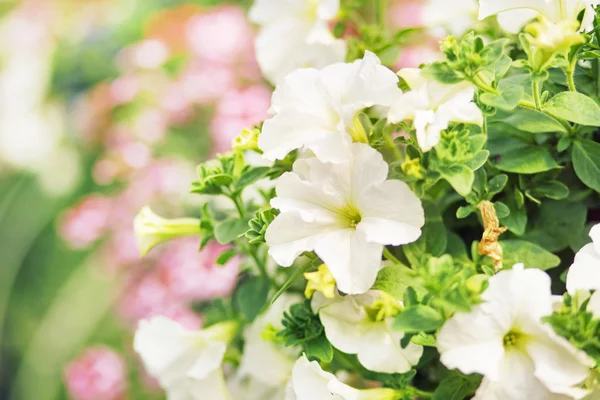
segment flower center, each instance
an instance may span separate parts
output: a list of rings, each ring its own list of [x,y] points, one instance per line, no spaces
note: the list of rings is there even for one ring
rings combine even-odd
[[[511,330],[504,336],[503,341],[504,346],[505,350],[516,349],[522,348],[525,343],[528,337],[523,333],[519,331],[515,330]]]
[[[338,210],[338,214],[341,218],[343,222],[343,225],[349,228],[354,228],[362,221],[362,216],[360,210],[355,206],[351,204],[347,204],[342,208]]]

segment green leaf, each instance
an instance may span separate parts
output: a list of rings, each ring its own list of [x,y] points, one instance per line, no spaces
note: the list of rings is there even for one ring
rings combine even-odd
[[[231,249],[225,251],[219,255],[215,262],[216,265],[223,266],[229,262],[233,257],[237,255],[237,251],[235,249]]]
[[[490,199],[494,196],[502,191],[508,182],[508,176],[504,174],[499,174],[492,178],[488,183],[488,187],[487,192],[490,197],[488,198]]]
[[[236,184],[236,191],[241,190],[262,178],[269,172],[271,168],[262,166],[264,167],[253,167],[246,170],[242,173],[239,179]]]
[[[564,126],[555,119],[540,111],[527,109],[517,109],[507,113],[498,114],[494,117],[502,123],[511,126],[525,132],[535,133],[558,132],[566,133],[567,132]]]
[[[571,238],[578,235],[584,228],[587,217],[587,209],[585,205],[579,202],[564,201],[545,201],[540,208],[539,212],[533,222],[533,228],[523,238],[535,243],[552,252],[557,252],[567,247]]]
[[[519,86],[510,86],[501,92],[500,95],[496,95],[489,93],[485,93],[480,96],[480,100],[485,104],[505,111],[509,111],[513,110],[517,107],[519,102],[524,95],[524,91],[523,87]]]
[[[437,330],[444,322],[442,315],[436,310],[428,306],[418,304],[406,308],[397,315],[393,325],[393,329],[408,333],[427,332]]]
[[[436,347],[436,340],[435,336],[430,334],[426,334],[421,332],[411,337],[411,342],[412,342],[418,345],[430,347]]]
[[[454,189],[461,195],[464,197],[471,193],[471,192],[475,177],[472,169],[463,164],[456,164],[449,167],[440,167],[439,171],[442,177],[451,184]]]
[[[496,212],[498,218],[503,218],[509,215],[510,213],[510,209],[503,203],[498,201],[494,203],[494,205]]]
[[[318,359],[323,362],[328,363],[332,361],[333,357],[333,348],[331,344],[327,339],[326,335],[322,335],[317,338],[304,343],[304,347],[306,354],[309,359]]]
[[[227,244],[232,242],[237,239],[240,235],[244,234],[248,229],[248,223],[249,219],[240,219],[232,218],[223,221],[217,224],[214,231],[215,239],[221,244]]]
[[[600,144],[589,140],[579,140],[574,143],[572,156],[575,171],[580,180],[589,187],[600,193]]]
[[[464,80],[447,64],[442,62],[435,62],[426,66],[422,71],[424,77],[431,78],[443,83],[450,84],[454,84],[460,82]]]
[[[470,169],[474,171],[482,167],[487,161],[489,157],[490,153],[488,150],[481,150],[476,154],[474,158],[466,162],[465,165]]]
[[[462,219],[466,218],[474,212],[476,211],[476,207],[473,205],[469,205],[465,206],[462,206],[457,209],[456,214],[456,218],[458,219]]]
[[[424,295],[426,292],[419,278],[417,273],[413,270],[403,265],[397,264],[385,267],[378,273],[377,279],[372,289],[375,290],[381,290],[401,300],[409,287],[413,287],[418,294]]]
[[[553,180],[539,184],[530,190],[530,194],[537,198],[546,197],[555,200],[561,200],[567,198],[569,195],[569,189],[566,185],[559,181]]]
[[[553,158],[549,151],[541,147],[530,146],[523,147],[507,151],[501,155],[499,160],[494,165],[495,167],[503,171],[508,172],[526,174],[534,174],[550,170],[559,167],[559,166]]]
[[[505,226],[508,230],[518,236],[521,236],[525,234],[528,219],[526,211],[524,207],[521,208],[517,207],[516,202],[512,197],[507,198],[509,199],[504,199],[506,204],[510,211],[510,214],[500,219],[501,226]]]
[[[441,381],[439,385],[433,393],[432,400],[462,400],[473,395],[479,386],[481,379],[479,376],[466,376],[457,373],[453,373]]]
[[[515,263],[524,263],[526,268],[536,268],[546,270],[558,266],[561,262],[560,258],[536,244],[522,240],[505,240],[500,242],[503,252],[503,268],[510,269]]]
[[[550,99],[543,107],[544,111],[554,116],[583,125],[592,126],[600,126],[600,107],[596,102],[586,95],[576,92],[562,92]]]
[[[269,290],[269,282],[266,281],[259,277],[253,276],[241,282],[233,294],[233,301],[235,306],[242,314],[248,322],[252,322],[260,312],[264,306],[266,304]]]

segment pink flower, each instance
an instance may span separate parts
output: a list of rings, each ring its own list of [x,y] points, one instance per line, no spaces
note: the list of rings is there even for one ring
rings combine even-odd
[[[236,284],[239,271],[240,258],[236,256],[231,259],[223,266],[216,265],[217,258],[230,247],[213,242],[209,243],[203,250],[198,251],[198,238],[183,238],[174,242],[166,250],[159,260],[157,266],[162,280],[168,288],[170,294],[175,298],[190,301],[201,301],[229,295]]]
[[[187,39],[192,50],[199,58],[222,64],[230,64],[238,62],[248,53],[248,49],[252,49],[253,43],[253,34],[242,9],[234,6],[219,7],[210,12],[197,15],[189,19],[186,29]]]
[[[126,387],[126,365],[124,360],[121,355],[106,347],[102,346],[87,348],[74,360],[65,368],[64,375],[65,383],[70,396],[75,400],[116,400],[123,399]]]
[[[416,68],[425,63],[429,63],[443,59],[442,55],[438,48],[437,44],[433,43],[428,43],[426,44],[410,45],[401,49],[399,56],[394,65],[395,69],[410,68]]]
[[[108,223],[112,205],[111,199],[97,194],[92,194],[82,200],[72,208],[64,211],[59,220],[58,227],[58,231],[61,236],[72,248],[79,249],[83,249],[89,247],[103,236],[106,232],[108,228]]]
[[[183,95],[191,102],[205,105],[213,102],[217,100],[225,93],[235,87],[236,83],[236,77],[233,70],[226,67],[213,64],[204,64],[193,66],[184,72],[181,78],[181,85],[183,88]]]
[[[402,29],[416,27],[423,27],[423,1],[417,0],[400,0],[391,5],[389,11],[389,18],[391,23],[395,26]]]
[[[134,100],[138,93],[140,89],[138,79],[134,76],[122,76],[112,82],[109,89],[110,97],[112,105],[120,105],[128,103]]]
[[[218,104],[214,118],[211,124],[211,130],[215,152],[223,152],[230,149],[232,140],[239,135],[242,129],[249,128],[261,122],[267,118],[270,105],[271,91],[263,85],[255,85],[245,89],[235,90],[229,92],[222,97]]]

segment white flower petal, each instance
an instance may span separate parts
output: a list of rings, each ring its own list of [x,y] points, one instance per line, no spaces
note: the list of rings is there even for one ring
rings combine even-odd
[[[589,233],[590,238],[591,237],[595,247],[596,252],[600,255],[600,224],[595,224],[591,229]]]
[[[474,89],[471,85],[452,95],[449,99],[439,106],[437,113],[443,116],[443,120],[462,123],[478,124],[480,127],[483,123],[483,116],[482,112],[473,101]]]
[[[302,355],[297,361],[293,369],[292,376],[292,383],[294,396],[286,396],[286,400],[355,400],[351,398],[341,397],[333,393],[332,390],[340,390],[339,386],[335,385],[330,390],[329,383],[338,380],[333,374],[323,371],[316,361],[309,362],[306,356]]]
[[[400,341],[404,335],[401,331],[392,331],[391,326],[393,319],[379,323],[373,323],[367,326],[362,338],[358,352],[358,358],[361,364],[371,371],[386,373],[404,373],[410,370],[413,366],[417,364],[423,352],[423,347],[410,342],[404,350],[400,345]]]
[[[423,208],[419,199],[410,189],[406,183],[398,180],[389,180],[362,193],[362,195],[357,201],[362,212],[362,219],[357,229],[363,231],[368,242],[395,246],[413,242],[421,236],[421,229],[425,221]]]
[[[594,247],[595,243],[587,243],[576,255],[573,263],[568,270],[566,285],[569,293],[573,294],[578,290],[596,290],[600,289],[600,253],[598,253]]]
[[[362,143],[354,143],[351,148],[353,159],[350,171],[351,189],[351,196],[355,198],[360,196],[365,191],[370,190],[372,186],[383,183],[386,179],[388,174],[389,168],[382,155],[378,151],[367,145]]]
[[[222,371],[219,369],[213,371],[207,376],[201,380],[191,379],[187,379],[172,386],[166,388],[167,396],[168,400],[203,400],[207,399],[216,400],[233,400],[229,394],[224,380]]]
[[[484,312],[481,306],[475,306],[470,313],[458,312],[443,325],[437,337],[437,345],[441,355],[441,362],[450,369],[456,368],[466,374],[479,373],[493,380],[498,380],[501,374],[502,361],[505,355],[503,344],[503,338],[507,331],[507,327],[498,323],[494,316]]]
[[[535,375],[551,392],[564,394],[576,398],[581,398],[587,393],[583,389],[574,387],[584,381],[588,374],[591,367],[595,365],[594,361],[582,351],[578,350],[569,342],[555,333],[549,325],[540,325],[541,332],[535,338],[527,342],[527,350],[535,366]]]
[[[311,251],[325,238],[328,233],[337,229],[337,226],[331,223],[313,222],[307,222],[302,219],[300,215],[293,213],[282,213],[275,218],[266,231],[265,238],[269,248],[268,253],[278,264],[285,267],[292,265],[295,259],[301,254],[307,251]]]
[[[404,68],[399,71],[397,75],[401,77],[407,84],[412,91],[416,91],[420,88],[429,82],[429,80],[423,76],[422,71],[417,68]]]
[[[414,126],[419,147],[425,152],[429,151],[439,143],[441,139],[441,131],[447,129],[449,120],[441,114],[436,113],[431,110],[420,110],[415,113]]]
[[[366,51],[363,59],[357,60],[351,64],[334,64],[324,68],[322,72],[323,80],[331,96],[342,104],[352,106],[354,113],[363,108],[376,105],[383,106],[389,106],[402,93],[397,85],[399,77],[386,67],[381,65],[379,58],[370,51]]]
[[[168,387],[175,381],[187,376],[191,370],[196,378],[201,379],[220,366],[226,347],[225,343],[213,341],[208,343],[199,332],[188,331],[178,323],[165,317],[158,316],[148,320],[140,321],[134,340],[134,348],[140,355],[149,373],[158,378],[163,387]]]
[[[340,291],[349,294],[359,294],[368,291],[375,281],[378,273],[382,266],[381,260],[383,249],[383,245],[368,243],[362,232],[352,229],[332,231],[320,237],[314,249],[316,253],[328,267],[335,280]]]
[[[334,347],[345,353],[352,354],[358,353],[361,346],[362,336],[362,328],[360,324],[366,317],[365,309],[352,298],[355,296],[345,296],[344,298],[338,297],[336,301],[322,307],[318,310],[321,321],[324,327],[327,338]],[[318,300],[313,299],[314,304]]]
[[[480,4],[479,15],[479,19],[481,20],[498,13],[509,10],[524,8],[535,10],[554,20],[555,14],[553,0],[552,2],[544,0],[479,0]]]
[[[488,377],[484,378],[473,400],[563,400],[567,400],[567,398],[553,396],[550,392],[534,375],[534,366],[532,360],[524,353],[517,351],[512,351],[507,353],[502,362],[501,371],[501,375],[497,380],[493,380]]]
[[[516,34],[520,32],[523,27],[530,21],[539,15],[538,11],[527,9],[516,9],[512,10],[499,13],[497,17],[499,25],[505,30],[510,33]]]
[[[323,191],[322,186],[309,181],[302,180],[296,173],[285,173],[278,179],[276,189],[277,197],[271,200],[271,206],[278,209],[283,213],[292,211],[298,213],[305,221],[310,222],[317,220],[325,222],[328,221],[334,223],[337,216],[330,210],[343,206],[343,196],[334,192],[335,188],[328,192]]]

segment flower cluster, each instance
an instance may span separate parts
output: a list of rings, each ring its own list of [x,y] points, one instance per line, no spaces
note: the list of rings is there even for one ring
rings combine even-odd
[[[264,119],[239,128],[231,149],[200,165],[190,191],[200,198],[193,218],[165,218],[142,206],[132,223],[141,255],[159,260],[155,269],[143,276],[156,291],[130,291],[126,297],[143,297],[142,308],[128,308],[140,321],[134,339],[134,349],[169,399],[378,400],[439,399],[526,400],[593,398],[599,394],[600,332],[600,218],[600,206],[600,20],[593,1],[550,0],[460,2],[468,21],[422,21],[457,34],[442,39],[437,61],[394,71],[399,54],[419,28],[392,29],[385,1],[349,0],[256,0],[248,13],[259,31],[255,40],[259,69],[275,87]],[[228,123],[256,109],[251,87],[234,101],[226,99],[216,108]],[[90,232],[72,235],[82,247],[105,229],[104,197],[90,203]],[[158,298],[195,308],[198,320],[174,317],[175,312],[155,305]],[[193,47],[205,58],[231,63],[211,42],[200,38]],[[206,268],[195,276],[195,258]],[[426,10],[441,2],[428,1],[421,5]],[[201,36],[205,26],[187,29]]]

